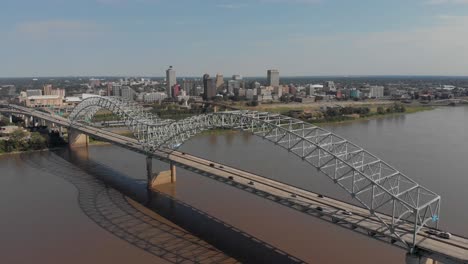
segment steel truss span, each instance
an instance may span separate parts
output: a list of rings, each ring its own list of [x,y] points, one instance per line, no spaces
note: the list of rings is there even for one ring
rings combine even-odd
[[[147,131],[152,127],[158,126],[171,123],[171,120],[163,120],[152,114],[147,112],[139,105],[137,103],[126,100],[119,97],[108,97],[94,96],[96,97],[91,97],[84,100],[74,108],[69,117],[70,120],[74,125],[81,121],[90,122],[95,114],[101,109],[105,109],[111,112],[115,115],[119,117],[132,132],[135,137],[141,142],[147,142]]]
[[[252,133],[288,151],[313,167],[313,172],[321,172],[348,193],[350,198],[358,203],[368,210],[370,214],[378,218],[381,226],[377,233],[387,236],[410,249],[415,248],[416,234],[424,227],[437,227],[441,203],[440,196],[419,184],[399,171],[369,152],[345,139],[319,127],[290,117],[272,113],[249,111],[234,111],[213,113],[194,116],[179,121],[163,120],[149,114],[134,104],[113,97],[98,97],[85,100],[75,108],[70,117],[71,121],[89,120],[99,109],[104,108],[109,110],[121,118],[146,150],[153,151],[160,149],[176,149],[187,140],[203,131],[217,128],[236,129]],[[402,236],[412,235],[413,243],[406,243]]]

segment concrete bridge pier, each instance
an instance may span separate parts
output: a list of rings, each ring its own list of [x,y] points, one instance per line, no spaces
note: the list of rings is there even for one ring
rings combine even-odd
[[[416,254],[407,253],[406,256],[406,264],[438,264],[440,263],[436,261],[426,257],[420,256]]]
[[[176,168],[174,164],[172,162],[170,165],[170,169],[166,171],[162,171],[158,173],[153,173],[152,161],[152,157],[148,156],[146,159],[147,179],[147,187],[149,191],[159,185],[168,184],[174,184],[176,181]]]
[[[73,148],[80,147],[87,147],[89,143],[89,136],[73,129],[69,127],[68,132],[68,141],[69,147]]]
[[[12,123],[13,123],[13,116],[11,113],[9,116],[9,122]]]
[[[24,116],[23,120],[24,118],[25,127],[29,127],[31,122],[31,117],[27,116]]]
[[[150,190],[151,190],[152,186],[153,178],[152,159],[151,155],[146,157],[146,161],[147,179],[147,189]]]
[[[29,118],[27,116],[23,115],[21,117],[24,121],[24,126],[27,128],[29,124]]]

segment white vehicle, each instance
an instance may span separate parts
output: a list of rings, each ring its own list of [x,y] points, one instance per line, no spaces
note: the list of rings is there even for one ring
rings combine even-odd
[[[441,238],[448,239],[450,239],[452,235],[450,234],[452,233],[446,232],[441,232],[437,235]]]
[[[351,216],[352,214],[352,212],[345,210],[346,211],[342,211],[343,216],[344,215]]]

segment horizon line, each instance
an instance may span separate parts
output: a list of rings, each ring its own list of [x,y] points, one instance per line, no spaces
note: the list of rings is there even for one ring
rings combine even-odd
[[[350,78],[373,77],[450,77],[454,78],[457,77],[468,78],[468,75],[444,75],[414,74],[416,75],[410,74],[371,74],[367,75],[363,74],[364,75],[290,75],[280,76],[280,78],[321,78],[325,77],[330,78]],[[64,75],[60,76],[4,76],[0,76],[0,79],[25,79],[32,78],[30,79],[59,78],[167,78],[164,76],[159,76],[137,75],[67,75],[69,76]],[[246,76],[240,75],[244,78],[268,78],[265,76]],[[180,76],[176,79],[183,78],[202,78],[202,76]],[[229,78],[227,74],[224,78]]]

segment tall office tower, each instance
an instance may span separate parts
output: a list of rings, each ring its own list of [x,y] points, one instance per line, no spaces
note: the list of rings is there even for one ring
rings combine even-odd
[[[113,84],[112,91],[112,95],[118,97],[120,97],[121,96],[121,92],[122,86],[118,84]]]
[[[277,70],[268,70],[267,72],[267,76],[268,86],[277,87],[279,86],[280,82],[279,75],[279,71]]]
[[[192,80],[184,80],[183,83],[183,90],[184,90],[190,95],[194,95],[193,93],[194,81]]]
[[[166,75],[166,80],[167,84],[166,88],[166,92],[169,98],[173,97],[172,94],[172,88],[176,83],[176,73],[172,66],[170,66],[168,70],[167,68]]]
[[[50,95],[57,95],[61,98],[65,98],[65,89],[62,89],[58,88],[56,89],[52,89]]]
[[[216,87],[215,80],[208,75],[210,74],[205,74],[203,77],[204,92],[203,97],[204,100],[209,100],[216,96]]]
[[[108,82],[107,85],[107,96],[111,96],[112,94],[112,83]]]
[[[224,79],[223,75],[218,73],[216,76],[216,87],[217,91],[222,91],[224,88]]]
[[[233,75],[232,78],[232,80],[242,80],[242,76],[240,75]]]
[[[127,100],[133,101],[134,100],[136,96],[136,93],[131,87],[125,86],[121,88],[121,97]]]
[[[334,82],[332,81],[327,81],[325,84],[324,88],[326,88],[323,90],[328,91],[334,91],[332,92],[336,91],[336,87]]]
[[[178,98],[176,97],[180,95],[180,86],[179,84],[175,84],[172,89],[172,92],[173,98]]]
[[[372,98],[380,98],[384,96],[384,87],[382,86],[371,86],[369,89],[369,97]]]
[[[43,95],[52,95],[52,85],[48,84],[49,85],[44,85],[43,90]]]

